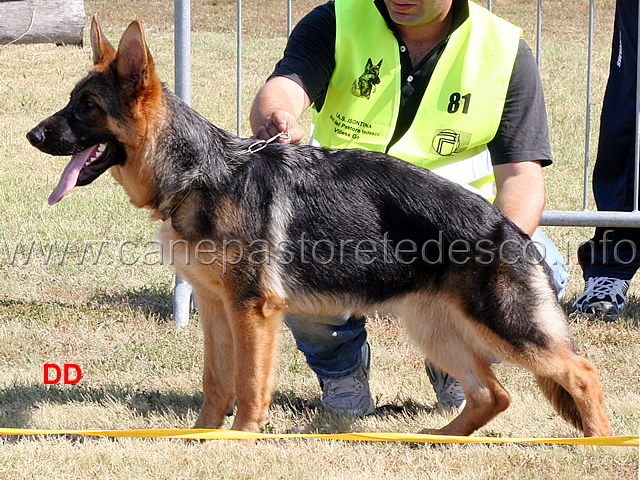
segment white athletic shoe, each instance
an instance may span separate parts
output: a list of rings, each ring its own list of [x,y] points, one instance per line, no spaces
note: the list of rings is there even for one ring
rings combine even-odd
[[[584,292],[579,296],[573,305],[576,309],[576,312],[584,315],[590,318],[599,317],[609,321],[615,321],[623,312],[627,303],[626,295],[630,285],[630,281],[607,277],[591,277],[587,279]]]

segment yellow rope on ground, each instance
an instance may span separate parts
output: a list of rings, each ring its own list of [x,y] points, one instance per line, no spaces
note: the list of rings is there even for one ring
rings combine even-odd
[[[229,430],[209,429],[155,429],[121,430],[72,430],[0,428],[0,435],[22,436],[37,435],[71,435],[113,437],[166,438],[201,439],[230,439],[235,440],[303,438],[353,441],[386,442],[445,443],[531,443],[573,445],[615,446],[632,447],[640,447],[639,436],[621,436],[577,438],[513,438],[450,436],[440,435],[392,433],[382,432],[358,433],[319,434],[286,434],[253,433]]]

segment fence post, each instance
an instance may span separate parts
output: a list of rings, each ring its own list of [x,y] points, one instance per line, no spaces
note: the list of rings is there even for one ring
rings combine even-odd
[[[637,33],[638,41],[637,50],[636,97],[636,120],[635,131],[636,135],[635,150],[635,161],[634,184],[634,208],[633,212],[638,212],[639,191],[640,181],[640,0],[638,3],[638,35]]]
[[[241,137],[241,82],[242,74],[241,76],[242,64],[242,0],[237,0],[237,84],[236,82],[237,90],[237,106],[236,104],[237,111],[236,134]]]
[[[588,57],[587,74],[587,86],[586,109],[585,143],[584,163],[583,182],[583,211],[587,211],[588,186],[589,174],[588,170],[590,151],[590,125],[592,81],[593,32],[594,6],[594,0],[590,0],[589,19]]]
[[[189,105],[191,100],[191,82],[190,29],[190,0],[175,0],[174,4],[175,40],[174,54],[175,58],[175,86],[176,94]],[[176,275],[173,299],[173,319],[176,327],[180,328],[188,325],[192,302],[192,287],[182,276]]]

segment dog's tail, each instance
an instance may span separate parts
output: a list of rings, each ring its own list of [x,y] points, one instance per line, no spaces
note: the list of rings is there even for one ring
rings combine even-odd
[[[578,429],[584,431],[582,418],[574,399],[561,385],[549,377],[536,376],[537,381],[543,393],[553,406],[558,413],[568,422]]]

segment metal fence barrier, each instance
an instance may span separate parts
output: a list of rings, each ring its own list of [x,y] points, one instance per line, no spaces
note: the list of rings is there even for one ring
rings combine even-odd
[[[634,202],[635,208],[632,212],[614,211],[596,211],[588,210],[587,205],[589,186],[589,156],[592,72],[594,0],[590,0],[589,14],[588,63],[587,72],[586,113],[583,186],[583,209],[574,211],[548,210],[543,211],[540,225],[547,226],[616,227],[640,227],[640,213],[638,206],[640,176],[640,102],[636,101],[636,134],[635,151]],[[189,104],[190,96],[190,0],[174,0],[175,14],[175,73],[176,93]],[[174,292],[174,321],[178,327],[188,324],[190,310],[192,305],[190,285],[178,277]],[[237,0],[237,131],[240,135],[242,122],[241,100],[242,58],[242,0]],[[538,0],[537,11],[536,46],[536,61],[540,68],[542,33],[542,0]],[[292,0],[287,0],[287,35],[292,31]],[[640,36],[639,34],[637,83],[636,98],[640,98]],[[487,0],[487,8],[492,11],[492,0]],[[639,3],[639,20],[640,18],[640,1]]]
[[[636,227],[640,227],[640,212],[638,208],[638,197],[640,178],[640,102],[636,101],[636,126],[634,192],[634,208],[633,212],[611,211],[590,211],[587,207],[589,180],[589,157],[592,71],[594,0],[590,0],[589,11],[588,64],[587,70],[586,115],[583,183],[583,207],[581,211],[552,211],[544,210],[540,224],[547,226]],[[540,67],[541,26],[542,20],[541,12],[542,8],[542,0],[538,0],[538,12],[536,41],[537,60]],[[637,82],[636,99],[640,98],[640,34],[638,40]],[[491,8],[491,0],[489,0],[489,8]]]

